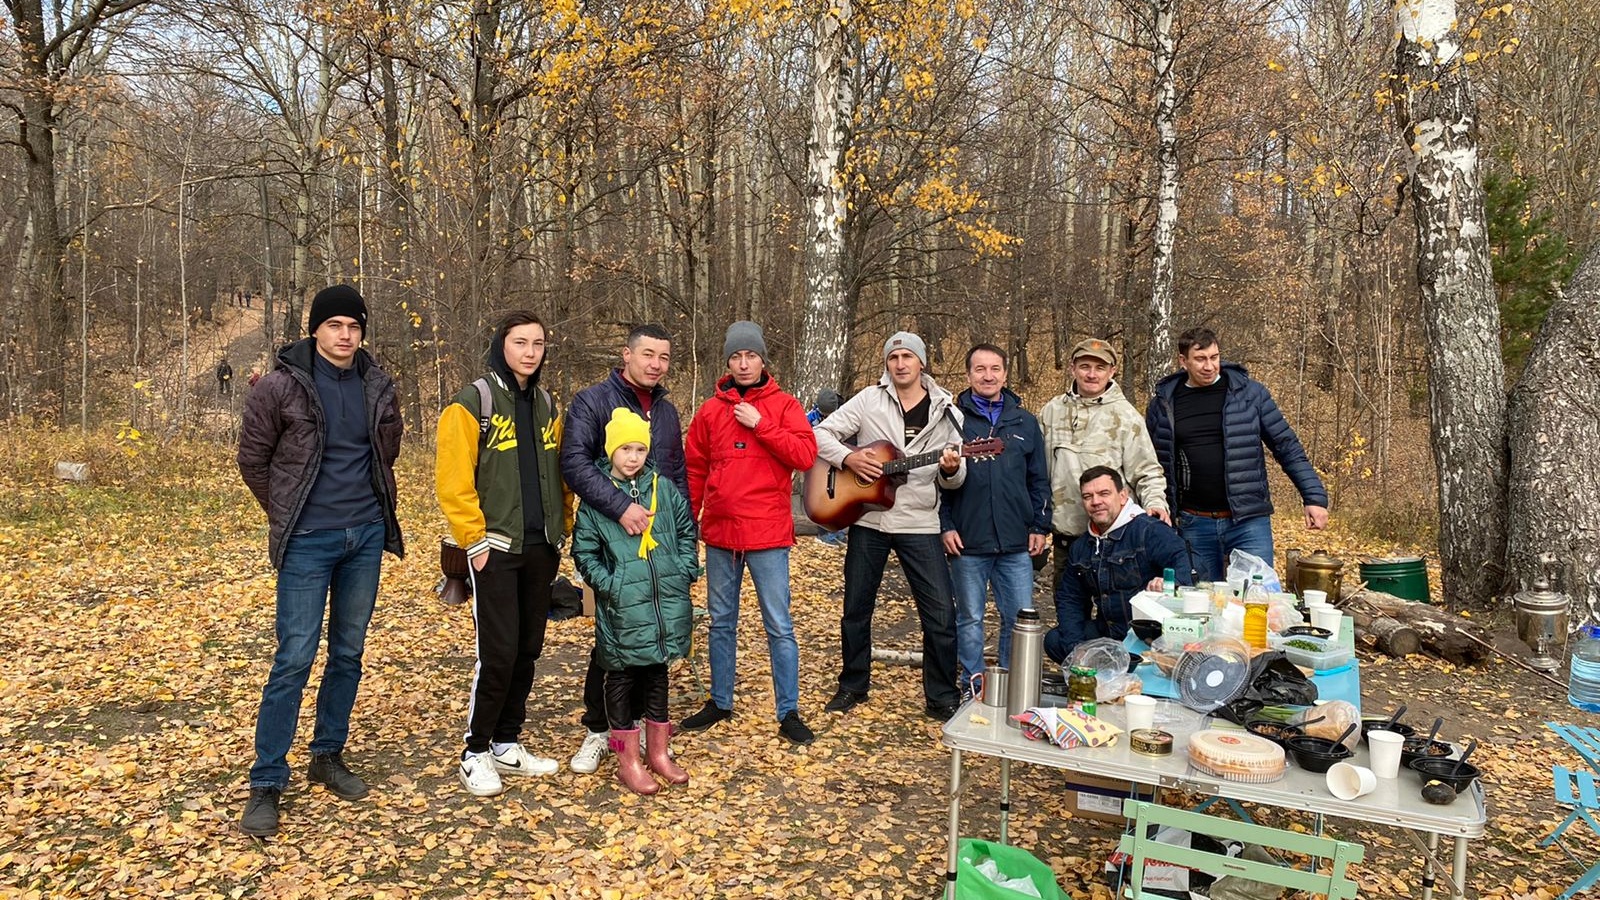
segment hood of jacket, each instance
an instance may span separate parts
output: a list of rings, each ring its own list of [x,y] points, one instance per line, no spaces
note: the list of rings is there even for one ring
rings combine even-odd
[[[771,393],[777,393],[781,391],[775,378],[764,369],[757,383],[750,386],[741,395],[732,374],[725,375],[716,382],[713,394],[716,398],[736,405],[741,402],[753,402],[757,399]]]
[[[1092,523],[1090,524],[1088,533],[1098,539],[1115,539],[1119,536],[1118,532],[1137,516],[1145,515],[1146,511],[1136,502],[1130,498],[1124,505],[1118,516],[1105,534],[1095,534]]]
[[[505,335],[497,331],[491,341],[485,355],[485,362],[490,371],[498,376],[509,393],[514,395],[518,392],[516,375],[510,368],[504,356],[504,341]],[[521,392],[530,397],[538,388],[544,362],[542,359],[539,367],[532,373]]]

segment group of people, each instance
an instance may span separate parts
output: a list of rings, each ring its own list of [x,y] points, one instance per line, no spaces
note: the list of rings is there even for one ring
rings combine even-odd
[[[1058,661],[1080,640],[1126,632],[1128,596],[1171,567],[1184,583],[1220,577],[1224,558],[1235,548],[1272,558],[1263,443],[1300,489],[1310,527],[1326,524],[1326,494],[1269,393],[1236,364],[1222,364],[1215,334],[1198,328],[1179,339],[1180,371],[1162,382],[1146,416],[1140,417],[1115,383],[1118,355],[1104,339],[1085,340],[1072,349],[1072,387],[1033,416],[1006,385],[1008,357],[997,345],[979,344],[966,353],[967,387],[954,396],[929,374],[926,344],[913,333],[897,332],[883,344],[881,379],[822,416],[808,413],[774,378],[760,325],[741,320],[728,328],[723,346],[726,370],[685,430],[662,382],[670,369],[672,340],[659,325],[634,327],[608,377],[576,393],[565,410],[541,383],[550,335],[536,314],[518,311],[501,318],[488,344],[485,374],[454,396],[437,421],[436,493],[454,540],[468,555],[477,650],[457,779],[474,796],[499,795],[507,776],[553,774],[560,766],[520,742],[559,562],[570,535],[574,568],[596,594],[595,635],[582,694],[584,735],[568,766],[594,774],[609,753],[623,785],[643,795],[690,779],[670,753],[668,663],[687,654],[692,622],[691,583],[705,576],[711,697],[676,730],[700,732],[734,717],[741,578],[749,571],[766,633],[779,735],[800,746],[816,737],[800,715],[799,652],[790,612],[793,474],[820,460],[871,483],[885,473],[875,440],[937,462],[904,472],[892,507],[867,512],[846,531],[838,688],[824,709],[843,714],[870,696],[871,620],[891,550],[914,596],[922,634],[922,676],[927,716],[947,721],[984,667],[984,612],[991,590],[1001,623],[997,654],[1005,665],[1017,611],[1032,605],[1034,574],[1055,547],[1057,623],[1045,646]],[[269,556],[277,571],[277,650],[262,695],[243,831],[256,836],[275,835],[300,703],[326,617],[328,647],[306,777],[346,800],[364,797],[369,787],[342,759],[384,550],[403,555],[393,472],[403,429],[393,381],[362,348],[367,309],[358,291],[342,284],[319,292],[311,303],[307,338],[287,346],[247,400],[238,456],[242,477],[269,516]],[[962,447],[981,438],[1003,447],[970,460]]]

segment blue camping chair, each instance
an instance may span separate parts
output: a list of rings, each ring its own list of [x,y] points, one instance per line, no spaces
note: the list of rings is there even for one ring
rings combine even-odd
[[[1579,754],[1592,769],[1600,773],[1600,729],[1553,722],[1546,722],[1546,726],[1561,738]]]
[[[1572,811],[1553,833],[1538,844],[1542,848],[1558,841],[1570,825],[1581,817],[1596,834],[1600,836],[1600,826],[1590,812],[1600,810],[1600,794],[1597,790],[1595,775],[1586,771],[1573,772],[1561,765],[1552,766],[1555,798],[1562,804],[1574,807]],[[1600,862],[1597,862],[1581,875],[1557,900],[1568,900],[1600,880]],[[1560,847],[1573,862],[1582,865],[1580,861],[1565,844],[1561,842]]]

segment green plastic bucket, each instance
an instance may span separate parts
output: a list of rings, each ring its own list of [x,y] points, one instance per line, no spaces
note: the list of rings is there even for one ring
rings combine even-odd
[[[1368,589],[1388,593],[1401,598],[1421,602],[1430,602],[1429,581],[1425,561],[1419,557],[1366,558],[1359,565],[1360,579],[1365,582]]]

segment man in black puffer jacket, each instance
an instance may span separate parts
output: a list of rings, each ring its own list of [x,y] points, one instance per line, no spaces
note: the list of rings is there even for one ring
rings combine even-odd
[[[270,836],[278,831],[280,796],[289,781],[287,754],[293,744],[301,701],[326,620],[327,655],[317,701],[308,777],[343,799],[360,799],[369,788],[341,759],[362,670],[364,643],[377,598],[382,552],[403,556],[393,468],[400,449],[403,428],[394,382],[360,346],[366,333],[367,306],[355,288],[340,284],[318,292],[311,305],[308,337],[280,350],[277,367],[247,395],[237,459],[243,479],[269,518],[269,559],[276,570],[276,650],[259,709],[255,737],[256,761],[250,772],[250,797],[239,826],[250,836]]]
[[[1196,581],[1222,580],[1231,551],[1241,549],[1272,565],[1274,557],[1270,518],[1272,512],[1263,443],[1301,494],[1307,527],[1317,531],[1327,526],[1329,497],[1298,439],[1267,390],[1240,365],[1222,362],[1216,333],[1203,327],[1183,332],[1178,341],[1180,371],[1161,380],[1146,412],[1148,430],[1167,479],[1168,501],[1177,528],[1190,547]]]
[[[597,384],[578,391],[569,404],[559,457],[563,479],[584,504],[622,525],[631,537],[641,534],[650,518],[646,509],[618,488],[595,464],[605,456],[605,428],[616,408],[626,408],[649,421],[651,439],[648,462],[687,497],[689,493],[680,415],[660,384],[670,365],[671,335],[659,325],[648,324],[633,328],[622,351],[622,365]],[[586,739],[570,762],[573,772],[594,773],[608,749],[609,723],[605,708],[604,672],[591,652],[584,690]]]

